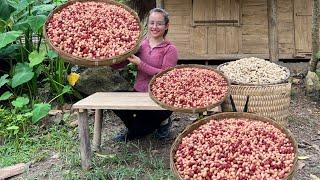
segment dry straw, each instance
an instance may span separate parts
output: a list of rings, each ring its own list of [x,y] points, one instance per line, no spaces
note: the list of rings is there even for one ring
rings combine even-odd
[[[125,60],[131,55],[137,52],[141,43],[143,34],[143,28],[139,18],[136,12],[127,6],[123,4],[110,0],[74,0],[66,3],[53,10],[49,15],[43,28],[43,33],[49,47],[50,48],[57,52],[61,58],[65,60],[67,62],[81,66],[89,67],[102,66],[107,66],[118,63],[124,60]],[[121,55],[115,56],[109,58],[101,59],[96,59],[80,57],[67,53],[58,48],[59,47],[54,46],[50,39],[49,39],[46,31],[47,25],[50,19],[52,18],[53,14],[54,14],[60,11],[64,8],[74,3],[79,2],[92,2],[92,1],[96,2],[100,2],[119,6],[124,9],[131,13],[137,20],[140,26],[140,32],[139,37],[134,47],[130,50]]]

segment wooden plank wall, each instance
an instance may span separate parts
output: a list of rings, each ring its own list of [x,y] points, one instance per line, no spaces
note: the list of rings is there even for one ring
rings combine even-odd
[[[216,56],[221,57],[234,54],[235,56],[240,54],[263,54],[268,56],[268,30],[267,7],[267,0],[241,0],[240,7],[240,26],[219,26],[215,25],[199,26],[193,26],[193,19],[192,0],[164,0],[164,8],[170,13],[170,24],[168,37],[179,48],[179,57],[183,59],[191,58],[192,59],[209,59]],[[278,20],[279,24],[278,29],[280,59],[282,54],[293,55],[295,50],[294,43],[294,37],[293,0],[278,0]],[[229,3],[225,4],[227,0],[215,0],[215,6],[227,6]],[[206,5],[209,6],[213,5],[210,0],[200,0],[202,1],[206,1]],[[224,16],[218,13],[227,13],[223,11],[216,11],[215,16]],[[209,16],[200,13],[196,16]],[[225,16],[233,16],[229,14]],[[223,9],[223,7],[217,9]]]

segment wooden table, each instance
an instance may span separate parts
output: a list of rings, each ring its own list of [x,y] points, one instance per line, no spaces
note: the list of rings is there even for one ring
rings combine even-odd
[[[101,142],[101,134],[103,113],[102,111],[103,109],[122,110],[165,110],[149,98],[148,93],[134,92],[98,92],[87,97],[79,101],[71,107],[78,110],[78,116],[80,144],[81,162],[82,168],[87,170],[91,168],[91,152],[89,134],[88,116],[87,111],[89,109],[95,109],[95,120],[94,124],[93,145],[94,150],[99,150]]]

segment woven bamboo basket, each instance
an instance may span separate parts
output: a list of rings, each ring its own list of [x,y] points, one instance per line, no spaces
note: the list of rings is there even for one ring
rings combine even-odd
[[[237,110],[238,111],[243,111],[247,98],[249,95],[248,108],[248,112],[252,112],[258,114],[262,116],[268,117],[273,119],[282,125],[287,127],[287,118],[289,114],[289,109],[291,97],[291,83],[282,83],[280,84],[255,86],[241,85],[230,85],[230,95],[231,95]],[[228,112],[233,111],[230,96],[223,102],[221,107],[223,112]]]
[[[282,132],[287,135],[288,138],[291,142],[294,148],[294,153],[295,155],[293,165],[291,170],[286,179],[291,180],[293,177],[294,173],[296,169],[298,158],[298,148],[297,143],[293,137],[292,133],[288,130],[282,126],[280,124],[269,118],[260,116],[252,113],[234,112],[227,112],[223,113],[219,113],[205,118],[197,121],[194,123],[186,127],[183,132],[180,133],[175,140],[171,147],[170,154],[170,167],[172,172],[173,172],[175,179],[183,180],[182,176],[179,173],[174,163],[174,157],[179,145],[184,137],[191,133],[196,129],[197,129],[202,125],[207,123],[211,120],[214,119],[219,121],[228,118],[246,118],[252,121],[258,121],[267,122],[279,129]]]
[[[187,64],[189,65],[178,65],[174,67],[169,68],[159,73],[152,78],[149,83],[148,89],[149,95],[152,100],[163,108],[168,110],[175,111],[190,113],[197,113],[206,111],[210,110],[215,107],[220,105],[221,103],[225,101],[229,93],[229,89],[230,85],[229,81],[224,74],[223,74],[219,71],[213,68],[208,66],[192,64]],[[162,102],[154,96],[151,90],[151,87],[154,82],[156,78],[160,77],[170,71],[175,69],[186,68],[191,68],[189,67],[193,68],[208,69],[217,73],[223,77],[227,82],[228,84],[228,88],[227,92],[224,97],[217,102],[211,104],[205,107],[193,108],[180,108],[171,106],[166,104]]]
[[[116,64],[124,60],[125,60],[131,55],[137,52],[141,43],[143,35],[143,27],[138,16],[136,12],[127,6],[118,2],[110,0],[72,0],[58,7],[51,12],[48,17],[43,28],[43,33],[46,40],[48,44],[49,48],[55,51],[67,62],[81,66],[89,67],[102,66],[108,66],[114,64]],[[90,1],[107,3],[108,4],[117,5],[131,13],[137,20],[139,23],[140,28],[140,32],[139,37],[134,47],[128,51],[123,54],[103,59],[97,59],[87,58],[75,56],[66,52],[63,51],[54,45],[48,37],[46,30],[47,28],[47,24],[54,14],[60,11],[64,8],[76,2],[90,2]]]
[[[234,102],[236,108],[238,112],[242,112],[244,108],[248,95],[249,96],[248,107],[248,112],[252,112],[263,116],[271,118],[275,120],[282,125],[285,126],[287,125],[287,118],[289,114],[289,109],[291,97],[291,83],[287,82],[290,76],[290,72],[288,68],[282,66],[282,68],[286,73],[286,78],[280,81],[270,84],[246,84],[239,82],[231,81],[230,90],[230,94]],[[223,112],[228,112],[233,111],[231,99],[229,95],[225,102],[222,103],[221,107]],[[224,63],[217,67],[218,71],[222,66],[229,64],[228,63]]]

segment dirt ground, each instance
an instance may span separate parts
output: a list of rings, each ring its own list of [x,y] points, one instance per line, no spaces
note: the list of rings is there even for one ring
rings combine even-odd
[[[292,94],[290,106],[290,113],[288,119],[288,128],[292,133],[298,144],[298,154],[299,158],[297,167],[293,179],[298,180],[316,179],[320,177],[320,101],[306,97],[303,88],[303,82],[298,79],[297,84],[293,85],[292,90]],[[169,163],[170,159],[170,149],[173,142],[177,135],[181,132],[197,118],[197,115],[195,115],[184,113],[175,113],[172,114],[173,124],[171,130],[172,135],[170,139],[164,141],[160,141],[153,138],[152,135],[147,136],[138,140],[132,141],[140,148],[147,151],[151,151],[153,156],[164,158],[165,164],[169,171],[170,167]],[[102,152],[105,154],[113,154],[121,151],[117,143],[114,142],[110,139],[124,126],[119,119],[112,111],[105,111],[104,116],[102,138]],[[36,169],[43,169],[49,168],[47,164],[51,164],[53,162],[43,161],[35,164],[30,168],[29,173],[32,174],[38,170]],[[53,160],[57,163],[62,163],[58,160]],[[58,179],[60,179],[60,175],[56,174]]]

